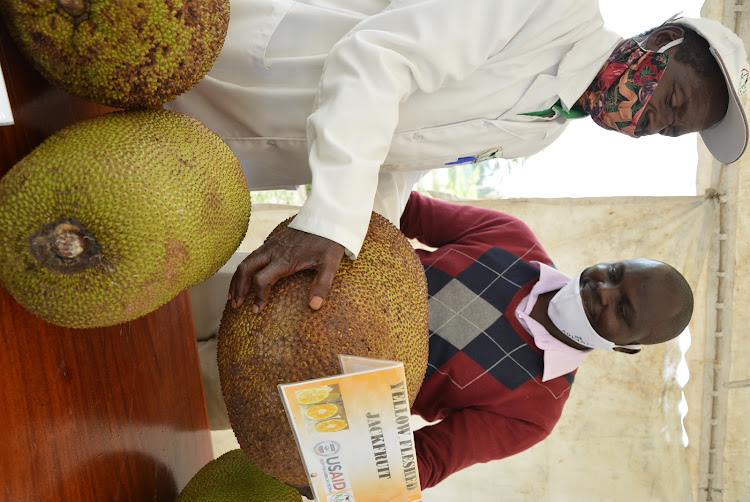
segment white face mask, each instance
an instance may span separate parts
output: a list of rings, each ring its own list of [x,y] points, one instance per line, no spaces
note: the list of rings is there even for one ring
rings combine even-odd
[[[583,300],[580,293],[580,281],[583,270],[553,296],[548,307],[548,315],[557,328],[570,339],[585,347],[611,350],[618,346],[600,336],[591,325],[584,310]],[[640,349],[640,345],[627,345],[621,347],[631,349]]]

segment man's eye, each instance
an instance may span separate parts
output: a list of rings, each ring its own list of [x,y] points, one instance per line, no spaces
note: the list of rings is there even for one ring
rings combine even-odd
[[[626,321],[626,319],[625,310],[623,305],[622,302],[618,302],[618,313],[621,318]]]
[[[617,270],[615,266],[611,264],[608,268],[608,275],[609,277],[613,282],[617,280]]]

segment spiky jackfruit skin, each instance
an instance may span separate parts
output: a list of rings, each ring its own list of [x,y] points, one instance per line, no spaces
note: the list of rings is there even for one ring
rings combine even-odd
[[[301,502],[301,497],[297,490],[265,474],[256,467],[252,465],[241,449],[227,452],[204,466],[189,482],[178,497],[177,502]]]
[[[238,160],[225,142],[200,122],[181,113],[163,110],[112,113],[73,124],[51,136],[11,169],[0,182],[0,283],[28,310],[51,323],[77,328],[113,325],[142,316],[170,300],[182,290],[205,280],[228,260],[246,234],[250,212],[250,194]],[[78,245],[59,245],[67,237],[76,237]]]
[[[102,104],[122,108],[152,107],[163,103],[190,89],[209,71],[218,55],[225,39],[229,18],[229,0],[0,0],[0,8],[10,32],[19,48],[47,80],[71,93]]]
[[[357,260],[344,258],[333,281],[329,295],[319,312],[308,307],[308,294],[313,276],[308,272],[298,273],[277,282],[273,287],[269,302],[260,314],[251,314],[252,297],[248,297],[240,308],[234,310],[227,303],[220,325],[217,352],[220,380],[231,424],[240,445],[254,465],[275,478],[295,486],[308,486],[308,480],[277,389],[278,384],[332,376],[340,373],[339,354],[404,361],[409,399],[413,403],[426,372],[428,347],[427,287],[423,266],[404,235],[382,216],[373,213],[367,235]],[[274,233],[288,224],[288,220],[275,229]]]

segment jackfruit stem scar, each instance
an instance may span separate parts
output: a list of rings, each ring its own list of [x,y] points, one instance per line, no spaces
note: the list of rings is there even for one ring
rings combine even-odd
[[[30,249],[33,256],[45,266],[55,272],[62,273],[71,273],[81,271],[100,262],[100,248],[94,236],[79,222],[72,218],[57,221],[45,226],[32,236],[29,240]]]
[[[85,0],[59,0],[59,5],[61,9],[72,16],[78,16],[84,13],[87,9]]]
[[[80,233],[68,230],[64,230],[55,235],[54,247],[58,255],[64,258],[74,258],[79,255],[84,251],[84,238]]]

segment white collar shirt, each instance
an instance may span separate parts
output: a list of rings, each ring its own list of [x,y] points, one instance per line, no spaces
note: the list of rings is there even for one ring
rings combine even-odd
[[[532,262],[540,266],[540,279],[534,286],[528,296],[521,301],[516,309],[516,315],[519,321],[533,338],[536,346],[544,352],[544,367],[542,381],[544,382],[571,372],[577,368],[592,350],[580,350],[567,345],[553,337],[542,325],[533,319],[530,315],[539,295],[551,291],[558,290],[569,282],[571,278],[554,268],[539,262]]]

